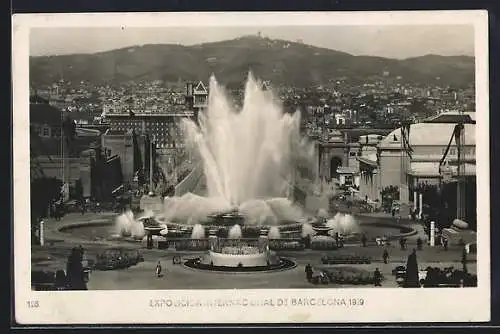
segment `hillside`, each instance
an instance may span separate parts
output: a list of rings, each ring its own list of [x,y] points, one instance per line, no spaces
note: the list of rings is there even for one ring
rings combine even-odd
[[[356,56],[333,50],[280,40],[274,40],[249,36],[226,41],[188,46],[163,44],[137,46],[92,54],[80,54],[56,56],[30,57],[31,78],[33,85],[51,83],[60,78],[62,73],[65,80],[76,82],[86,80],[94,83],[113,82],[122,82],[130,80],[161,80],[173,82],[180,78],[184,80],[206,80],[211,73],[215,74],[218,80],[226,84],[241,83],[250,68],[260,78],[277,83],[285,83],[301,87],[321,83],[343,76],[348,77],[353,80],[361,80],[371,76],[379,76],[385,71],[390,72],[391,76],[402,76],[403,81],[425,83],[435,82],[437,76],[442,83],[461,86],[474,81],[474,58],[465,56],[449,57],[431,55],[401,60],[367,56]]]

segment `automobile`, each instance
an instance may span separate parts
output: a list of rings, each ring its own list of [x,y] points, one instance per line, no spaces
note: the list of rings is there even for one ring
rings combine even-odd
[[[420,284],[423,284],[425,281],[427,277],[427,271],[428,270],[422,269],[418,271],[419,280]]]
[[[392,271],[392,275],[395,276],[399,273],[404,272],[406,272],[406,267],[402,265],[395,267]]]
[[[396,268],[392,270],[392,274],[395,276],[396,282],[399,285],[403,285],[405,280],[406,272],[406,267],[401,265],[402,266],[397,266]]]

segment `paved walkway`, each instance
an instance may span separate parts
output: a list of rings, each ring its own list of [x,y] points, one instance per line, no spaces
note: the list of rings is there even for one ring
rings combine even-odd
[[[47,246],[32,246],[32,268],[54,270],[65,268],[67,257],[71,248],[80,243],[85,247],[87,257],[92,259],[106,248],[119,246],[123,246],[140,249],[145,258],[145,262],[126,269],[109,271],[92,271],[88,289],[103,290],[149,289],[232,289],[257,288],[261,289],[274,288],[361,288],[367,286],[330,285],[313,285],[305,280],[305,265],[309,263],[317,269],[324,266],[321,262],[321,257],[326,254],[366,256],[372,258],[372,263],[367,265],[348,265],[373,272],[378,267],[386,279],[382,282],[382,287],[397,287],[392,271],[397,265],[405,264],[410,250],[402,250],[396,245],[388,247],[390,264],[384,264],[382,260],[383,247],[372,245],[366,248],[357,246],[343,248],[336,251],[316,251],[308,250],[293,252],[279,252],[279,255],[293,260],[298,264],[295,268],[285,271],[262,273],[217,273],[200,271],[172,264],[173,257],[178,255],[185,259],[199,256],[202,252],[178,252],[171,250],[145,249],[141,243],[131,243],[104,240],[96,241],[88,240],[73,233],[60,232],[59,229],[64,226],[73,226],[83,224],[100,224],[114,221],[115,213],[87,213],[83,215],[77,213],[65,215],[61,221],[49,220],[45,222]],[[447,252],[441,248],[426,247],[417,253],[419,267],[423,269],[429,266],[461,268],[461,249],[452,246]],[[157,261],[162,261],[166,275],[161,278],[154,277],[154,271]],[[475,256],[471,254],[468,268],[470,272],[476,272]],[[411,250],[412,241],[408,241]]]

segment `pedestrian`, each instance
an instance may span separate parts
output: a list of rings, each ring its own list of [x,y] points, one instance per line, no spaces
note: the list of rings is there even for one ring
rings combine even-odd
[[[467,249],[464,247],[462,251],[462,256],[461,263],[462,261],[463,271],[464,273],[468,273],[467,266]]]
[[[445,237],[444,236],[442,240],[444,249],[446,252],[448,249],[448,239]]]
[[[401,237],[399,241],[401,250],[404,250],[405,248],[404,241],[405,240]]]
[[[422,240],[420,237],[418,237],[417,242],[417,248],[418,250],[422,250],[423,241]]]
[[[376,287],[381,286],[381,284],[382,276],[379,270],[379,268],[376,268],[374,272],[374,284]]]
[[[363,234],[361,239],[363,247],[366,247],[367,239],[366,234]]]
[[[305,268],[306,277],[307,281],[311,281],[313,273],[313,271],[311,265],[308,263]]]
[[[387,249],[384,249],[383,256],[384,265],[385,264],[389,263],[388,262],[389,255]]]
[[[336,246],[338,249],[339,245],[339,233],[337,232],[335,232],[335,238]]]
[[[157,263],[155,272],[157,277],[159,278],[161,274],[162,268],[160,261],[157,262],[159,263]]]

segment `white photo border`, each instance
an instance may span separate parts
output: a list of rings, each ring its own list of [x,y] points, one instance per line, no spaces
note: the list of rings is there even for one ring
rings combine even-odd
[[[42,325],[69,324],[174,324],[225,323],[229,324],[252,323],[351,323],[382,322],[481,322],[490,320],[490,225],[489,134],[488,29],[488,13],[484,10],[461,11],[323,12],[158,13],[28,14],[13,14],[13,52],[13,116],[14,244],[15,319],[20,324]],[[478,227],[477,270],[478,288],[446,289],[335,289],[197,290],[72,291],[56,292],[32,291],[30,282],[31,268],[30,214],[29,95],[29,36],[31,27],[108,27],[125,26],[130,27],[257,26],[258,21],[258,26],[385,25],[475,25],[476,128],[477,193],[481,200],[477,201]],[[347,300],[364,299],[364,306],[290,306],[240,306],[210,307],[206,306],[150,307],[150,299],[161,299],[175,301],[187,299],[199,300],[202,294],[202,300],[245,299],[249,302],[271,299],[276,303],[281,299],[306,298]],[[28,308],[29,301],[39,301],[39,308]]]

